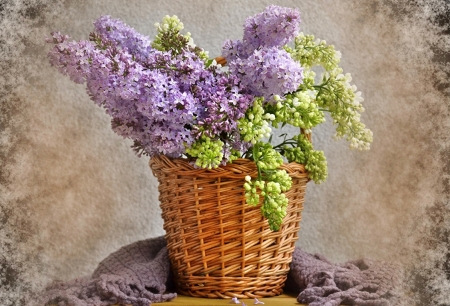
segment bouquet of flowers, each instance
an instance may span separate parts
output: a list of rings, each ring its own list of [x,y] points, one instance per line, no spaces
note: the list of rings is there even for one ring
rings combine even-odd
[[[300,17],[297,9],[285,8],[271,5],[263,12],[247,19],[242,40],[228,40],[224,42],[221,57],[210,59],[206,51],[195,45],[190,33],[182,34],[183,25],[177,17],[166,16],[160,24],[156,24],[157,36],[151,41],[121,21],[105,15],[94,22],[94,29],[88,40],[70,41],[68,36],[53,32],[48,42],[56,44],[49,53],[50,63],[77,83],[85,83],[88,93],[93,101],[104,108],[111,117],[112,129],[118,134],[133,141],[133,147],[137,154],[153,156],[162,154],[172,158],[189,158],[197,167],[214,168],[240,158],[249,158],[257,164],[258,177],[247,176],[243,183],[247,204],[258,205],[263,196],[261,210],[272,230],[278,230],[285,214],[288,202],[284,194],[291,186],[291,179],[280,166],[285,160],[305,165],[311,179],[318,184],[327,178],[327,165],[323,152],[314,150],[308,136],[312,128],[325,121],[324,113],[328,111],[336,127],[336,137],[348,139],[352,149],[368,150],[373,134],[360,120],[360,114],[363,110],[361,93],[351,83],[351,77],[339,67],[340,53],[324,41],[299,32]],[[290,138],[283,133],[275,146],[272,131],[286,125],[297,127],[300,133]],[[325,70],[318,83],[312,68],[318,64]]]

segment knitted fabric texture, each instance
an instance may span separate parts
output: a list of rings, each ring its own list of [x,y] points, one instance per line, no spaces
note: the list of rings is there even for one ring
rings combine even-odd
[[[154,302],[161,302],[168,301],[176,297],[176,293],[166,293],[175,291],[170,271],[170,265],[164,238],[159,237],[133,243],[114,252],[101,262],[91,277],[80,278],[69,282],[54,282],[43,291],[36,305],[81,306],[102,306],[118,304],[128,304],[138,306],[147,306]],[[349,262],[342,265],[333,264],[320,255],[311,255],[296,247],[294,252],[286,288],[299,294],[297,300],[301,303],[307,303],[311,306],[323,305],[328,306],[334,306],[343,303],[348,305],[375,306],[395,305],[399,300],[399,296],[395,289],[400,285],[399,268],[389,263],[365,259]]]
[[[386,262],[367,259],[362,259],[351,261],[338,265],[332,263],[322,256],[309,254],[296,247],[294,252],[287,283],[286,288],[300,292],[297,298],[297,302],[307,304],[310,306],[334,306],[342,304],[348,305],[369,306],[383,306],[396,305],[400,303],[400,293],[402,269],[398,265]]]
[[[127,304],[139,306],[147,306],[154,302],[161,302],[168,301],[176,297],[176,293],[165,293],[167,289],[174,291],[170,282],[171,277],[169,261],[164,237],[139,241],[123,247],[110,255],[101,262],[91,277],[80,278],[69,282],[56,282],[48,286],[44,291],[37,305],[80,306],[102,306],[118,304]]]

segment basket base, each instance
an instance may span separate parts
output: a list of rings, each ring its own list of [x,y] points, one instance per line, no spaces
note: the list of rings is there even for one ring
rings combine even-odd
[[[283,294],[283,289],[287,276],[281,275],[277,276],[257,277],[215,277],[195,276],[179,277],[176,282],[177,284],[177,290],[180,294],[194,297],[211,298],[230,298],[235,297],[244,299],[247,298],[260,298],[277,296]]]

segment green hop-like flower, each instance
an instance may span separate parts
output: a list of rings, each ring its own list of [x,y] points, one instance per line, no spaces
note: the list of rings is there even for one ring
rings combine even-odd
[[[192,157],[196,157],[196,165],[202,168],[209,168],[207,169],[217,168],[220,164],[223,158],[223,149],[224,143],[220,140],[213,140],[210,138],[203,135],[200,139],[193,143],[193,144],[190,148],[186,148],[186,153]]]

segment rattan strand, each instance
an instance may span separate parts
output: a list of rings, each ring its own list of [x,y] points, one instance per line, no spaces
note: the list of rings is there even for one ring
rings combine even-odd
[[[215,169],[195,169],[187,159],[171,159],[165,156],[155,156],[150,161],[150,166],[159,183],[160,199],[168,250],[177,287],[180,293],[198,297],[219,298],[227,298],[231,297],[248,298],[273,296],[281,294],[291,261],[299,226],[308,176],[303,165],[291,163],[282,166],[293,179],[293,187],[285,194],[289,200],[289,206],[280,231],[272,232],[269,228],[267,221],[261,216],[260,207],[251,207],[245,203],[243,184],[246,175],[257,177],[256,165],[253,161],[242,159],[236,160],[232,163]]]

